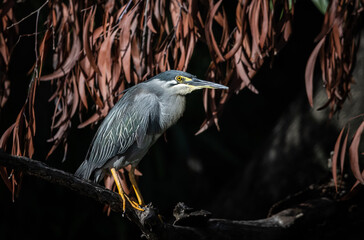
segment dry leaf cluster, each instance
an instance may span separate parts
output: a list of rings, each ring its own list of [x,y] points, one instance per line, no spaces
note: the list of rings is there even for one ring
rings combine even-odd
[[[352,1],[340,0],[332,0],[329,4],[326,12],[322,29],[314,41],[318,42],[311,55],[306,66],[306,91],[310,105],[313,106],[313,79],[315,63],[318,60],[321,70],[323,83],[326,90],[328,100],[320,109],[330,107],[330,117],[337,111],[341,109],[342,105],[349,96],[351,84],[354,82],[352,74],[355,66],[357,52],[359,47],[360,35],[360,25],[363,20],[362,16],[364,1],[356,0]],[[349,140],[350,122],[341,130],[334,148],[332,160],[332,172],[335,185],[337,188],[337,173],[338,157],[340,152],[340,169],[342,175],[344,170],[344,162],[347,152],[350,164],[350,168],[357,181],[354,185],[354,188],[359,182],[364,185],[364,169],[362,173],[359,163],[359,148],[360,138],[364,128],[364,120],[362,114],[357,117],[362,120],[360,125],[356,129],[353,137]],[[346,135],[342,143],[342,136],[346,128]],[[351,146],[347,149],[348,142]]]
[[[347,124],[341,130],[336,142],[333,153],[332,160],[332,172],[334,183],[337,190],[338,182],[337,172],[338,159],[340,159],[340,166],[341,180],[344,173],[344,167],[345,159],[349,157],[350,168],[353,174],[356,179],[356,183],[351,187],[353,188],[359,184],[359,183],[364,184],[364,169],[361,171],[360,165],[359,156],[364,154],[364,152],[359,153],[359,148],[361,137],[364,131],[364,113],[349,120]],[[359,120],[359,125],[356,127],[354,127],[354,133],[352,133],[353,130],[352,123]],[[346,133],[343,141],[342,139],[345,131]],[[348,136],[353,135],[350,137]]]
[[[352,72],[353,72],[356,60],[356,55],[359,45],[360,33],[360,24],[363,20],[361,16],[363,9],[364,1],[356,0],[352,1],[340,0],[331,0],[326,12],[322,29],[314,41],[318,42],[309,59],[306,68],[306,91],[310,105],[313,106],[313,77],[315,64],[318,59],[321,69],[323,84],[325,88],[328,99],[326,103],[320,109],[330,106],[330,117],[338,110],[340,110],[348,95],[349,97],[350,87],[353,82]]]
[[[170,69],[186,70],[198,40],[205,43],[209,48],[212,61],[207,72],[207,79],[227,85],[233,90],[229,93],[223,92],[218,94],[213,91],[205,92],[204,105],[209,117],[200,129],[204,130],[213,123],[217,124],[217,115],[229,96],[247,86],[253,92],[258,92],[251,83],[252,78],[263,63],[265,57],[277,51],[282,42],[286,42],[291,32],[291,21],[294,8],[286,0],[284,4],[273,1],[237,1],[235,22],[229,22],[223,1],[185,1],[179,0],[133,1],[109,1],[92,5],[87,2],[73,1],[49,1],[46,8],[49,12],[46,31],[42,37],[37,50],[38,60],[33,67],[33,76],[28,98],[23,110],[29,113],[20,113],[16,122],[3,136],[2,143],[4,148],[10,135],[17,135],[20,139],[24,137],[24,132],[30,131],[29,139],[35,134],[34,109],[32,102],[39,82],[51,80],[56,90],[50,99],[55,105],[52,126],[53,136],[48,140],[55,143],[49,153],[53,152],[59,144],[63,144],[67,150],[66,136],[71,124],[72,117],[78,112],[81,120],[80,128],[96,122],[106,116],[109,110],[122,95],[124,89],[160,72]],[[17,155],[27,155],[31,157],[33,144],[12,144],[13,153]],[[53,73],[41,74],[45,57],[52,59]],[[20,134],[14,131],[21,124],[27,130]],[[94,112],[88,119],[82,119],[86,112]],[[277,12],[281,17],[274,16]],[[216,28],[222,32],[216,33]]]
[[[15,19],[13,10],[14,2],[9,1],[5,1],[0,9],[0,75],[0,114],[2,113],[2,109],[6,103],[9,97],[10,93],[10,81],[8,77],[8,72],[11,55],[12,50],[16,43],[16,38],[18,34],[18,26],[14,26],[13,28],[9,29],[7,28],[15,22]],[[9,174],[5,167],[0,167],[0,174],[8,188],[12,191],[14,200],[14,195],[16,191],[16,185],[18,185],[13,169],[12,171],[11,169]],[[0,148],[4,148],[5,144],[4,139],[8,138],[13,128],[11,126],[11,130],[6,131],[0,139]],[[16,136],[12,143],[19,145],[20,143],[19,137],[17,139]],[[16,135],[20,136],[19,135],[19,129],[16,130]],[[18,152],[12,152],[12,154],[16,154]]]
[[[0,10],[0,19],[1,17],[0,26],[0,113],[8,99],[10,94],[10,81],[8,78],[8,69],[12,50],[15,44],[16,38],[18,34],[18,27],[16,26],[11,29],[6,29],[14,23],[15,19],[13,9],[12,11],[13,3],[11,2],[7,2],[5,1],[2,8]]]

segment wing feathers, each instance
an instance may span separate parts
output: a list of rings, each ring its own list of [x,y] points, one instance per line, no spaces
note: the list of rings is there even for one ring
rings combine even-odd
[[[85,161],[84,161],[76,172],[76,175],[88,179],[93,171],[96,169],[102,168],[108,161],[117,155],[125,154],[132,144],[137,143],[138,148],[150,147],[151,139],[147,134],[152,135],[162,130],[159,124],[159,118],[160,110],[158,98],[155,94],[146,92],[141,89],[134,88],[126,92],[123,97],[111,110],[102,123],[98,130],[90,147],[89,153]],[[132,159],[127,159],[129,163]]]

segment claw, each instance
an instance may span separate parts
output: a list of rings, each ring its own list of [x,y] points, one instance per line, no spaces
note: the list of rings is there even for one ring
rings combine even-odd
[[[138,199],[139,204],[131,200],[124,192],[120,182],[119,176],[115,169],[116,168],[111,168],[111,172],[116,184],[119,194],[120,195],[122,199],[122,202],[123,216],[125,212],[125,208],[126,200],[130,203],[133,208],[138,210],[140,211],[144,211],[144,209],[140,207],[141,203],[141,199],[138,194],[136,194]],[[135,188],[133,184],[134,189],[135,191]]]
[[[140,211],[145,211],[139,204],[132,200],[126,195],[125,196],[127,200],[131,205],[134,209],[136,209]]]

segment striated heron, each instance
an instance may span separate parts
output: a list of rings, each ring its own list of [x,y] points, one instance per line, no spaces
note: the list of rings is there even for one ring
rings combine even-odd
[[[171,70],[159,74],[148,80],[138,84],[124,91],[124,95],[115,105],[110,111],[100,126],[92,142],[85,159],[77,170],[75,175],[82,178],[87,179],[93,178],[95,182],[99,182],[107,174],[111,174],[114,179],[123,202],[123,211],[125,211],[125,200],[129,201],[132,207],[142,211],[144,203],[134,176],[135,168],[156,140],[172,125],[181,117],[185,109],[185,96],[195,90],[206,88],[215,89],[228,89],[228,87],[215,83],[198,79],[193,75],[181,71]],[[138,203],[131,200],[123,191],[117,171],[118,170],[131,164],[129,175],[130,182],[133,187]]]

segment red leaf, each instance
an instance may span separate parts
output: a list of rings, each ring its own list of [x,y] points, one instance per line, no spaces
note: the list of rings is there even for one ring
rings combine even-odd
[[[154,33],[156,34],[157,32],[152,23],[152,19],[150,16],[147,21],[147,25],[150,30]]]
[[[66,121],[68,122],[63,122],[65,123],[61,125],[58,130],[56,134],[51,138],[46,141],[48,142],[56,141],[62,138],[67,130],[69,126],[70,122],[71,121]],[[66,111],[65,109],[64,111]]]
[[[364,179],[362,175],[361,175],[359,163],[358,149],[361,135],[364,129],[364,121],[363,121],[355,133],[351,145],[349,149],[349,154],[350,166],[353,173],[356,179],[360,181],[363,185],[364,183]]]
[[[89,119],[78,125],[78,128],[83,128],[88,125],[94,122],[95,122],[100,119],[100,115],[97,113],[96,113],[92,115]]]
[[[85,88],[86,80],[84,75],[82,71],[80,71],[78,81],[78,87],[79,95],[81,99],[82,104],[84,105],[86,109],[88,109],[87,98]]]
[[[306,91],[309,103],[311,106],[312,108],[313,106],[313,76],[314,68],[317,56],[321,48],[325,41],[325,38],[322,38],[318,44],[316,46],[310,56],[307,63],[305,73],[305,77]]]
[[[98,81],[99,87],[103,101],[105,101],[106,102],[110,93],[108,87],[108,85],[110,81],[112,76],[112,72],[111,70],[112,64],[111,53],[113,41],[117,31],[115,31],[111,34],[109,31],[109,35],[105,38],[103,43],[101,45],[98,56],[97,63],[102,75],[98,77]]]
[[[10,56],[6,43],[4,39],[3,34],[0,33],[0,55],[2,56],[3,60],[4,61],[6,66],[7,66],[9,62]]]
[[[344,141],[342,145],[340,157],[340,168],[342,175],[343,173],[344,164],[346,149],[348,138],[350,127],[349,125]]]
[[[249,90],[251,90],[253,93],[258,94],[258,90],[252,85],[250,79],[245,70],[240,58],[240,56],[242,49],[240,48],[236,54],[234,56],[236,71],[240,79],[242,79],[242,81],[240,89],[241,90],[245,87],[247,86]]]
[[[258,46],[260,37],[259,30],[260,6],[261,7],[258,1],[253,1],[249,6],[248,13],[249,23],[251,31],[251,35],[252,39],[251,38],[252,48],[252,53],[250,57],[250,59],[253,63],[256,62],[258,56],[261,57],[261,53],[259,48]]]
[[[350,191],[351,191],[361,182],[357,180],[353,186],[352,187]],[[363,170],[363,174],[364,176],[364,172]]]
[[[131,83],[131,51],[131,45],[129,45],[126,50],[122,59],[124,73],[127,81],[129,83]]]
[[[187,49],[186,60],[186,64],[184,66],[183,71],[186,71],[188,66],[188,64],[192,56],[194,50],[196,39],[195,40],[195,35],[193,34],[190,35],[189,44]]]
[[[212,119],[208,119],[210,120],[205,120],[202,124],[200,128],[195,134],[195,136],[196,136],[203,132],[213,125],[213,123]]]
[[[185,48],[183,44],[183,39],[180,39],[179,49],[181,53],[180,57],[179,58],[179,62],[177,68],[177,70],[184,70],[182,69],[187,68],[187,64],[185,64],[186,62],[186,53]]]
[[[73,90],[72,99],[72,106],[70,116],[71,118],[74,115],[77,109],[79,101],[79,94],[77,85],[76,80],[76,76],[74,75],[72,75]]]
[[[341,130],[341,131],[339,135],[335,144],[334,151],[334,153],[332,157],[332,174],[336,190],[337,192],[337,159],[339,151],[340,144],[341,140],[345,127]]]
[[[324,38],[324,36],[328,34],[331,29],[334,22],[334,20],[336,17],[338,5],[338,0],[331,0],[333,1],[329,1],[329,5],[327,8],[325,16],[323,25],[321,31],[315,39],[315,42],[319,40],[320,39]]]
[[[217,56],[217,62],[225,61],[225,60],[218,46],[214,36],[213,33],[212,29],[213,19],[219,7],[222,2],[222,0],[219,0],[213,7],[209,13],[208,14],[206,23],[205,28],[205,34],[206,40],[208,44],[211,53],[213,48],[214,52]],[[212,46],[212,50],[211,48]]]
[[[108,105],[104,105],[106,106],[102,109],[100,114],[98,113],[93,114],[89,119],[82,123],[78,125],[78,128],[82,128],[97,121],[102,118],[106,116],[109,110],[109,109]]]
[[[86,56],[90,63],[93,69],[100,75],[101,75],[101,73],[97,65],[89,44],[90,37],[89,36],[89,25],[91,18],[94,19],[94,15],[96,11],[96,7],[95,9],[92,9],[87,18],[84,24],[83,29],[83,40],[84,50],[86,54]]]
[[[81,43],[79,38],[77,34],[75,29],[73,32],[73,41],[71,50],[67,58],[63,63],[61,66],[52,73],[41,77],[40,80],[44,81],[62,77],[71,71],[79,58],[81,49]]]
[[[338,58],[341,59],[342,51],[342,45],[340,39],[339,28],[338,24],[339,24],[337,19],[335,19],[332,30],[332,38],[333,38],[336,51],[337,55]]]
[[[269,13],[268,1],[263,1],[262,4],[262,14],[259,15],[263,15],[262,21],[261,24],[262,27],[261,32],[259,43],[261,49],[263,49],[265,43],[267,38],[269,25],[268,13]]]
[[[141,63],[142,62],[141,59],[140,52],[137,40],[138,39],[134,38],[133,39],[131,43],[131,55],[133,63],[134,68],[137,75],[140,80],[142,76]]]

